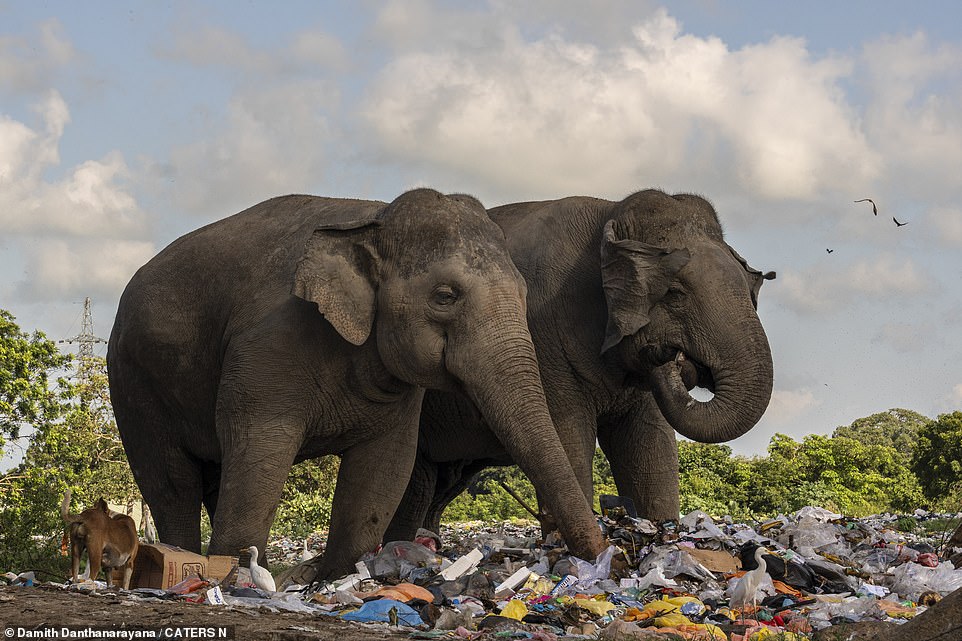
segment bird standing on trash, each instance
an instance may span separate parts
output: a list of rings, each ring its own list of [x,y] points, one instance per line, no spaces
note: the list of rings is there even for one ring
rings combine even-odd
[[[301,554],[301,562],[305,562],[310,560],[310,559],[314,558],[315,554],[309,550],[308,545],[308,539],[304,540],[303,550]]]
[[[276,585],[273,577],[267,569],[258,565],[257,561],[259,552],[255,546],[251,546],[247,549],[250,554],[250,570],[252,582],[260,589],[267,592],[276,592]]]
[[[767,573],[767,564],[763,556],[768,550],[760,545],[755,551],[754,557],[759,567],[744,574],[731,591],[730,601],[731,605],[739,604],[740,613],[749,602],[753,605],[753,613],[757,608],[757,595],[759,588]],[[741,619],[745,620],[743,614]]]

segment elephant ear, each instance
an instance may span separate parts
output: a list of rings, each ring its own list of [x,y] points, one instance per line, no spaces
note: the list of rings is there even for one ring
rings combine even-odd
[[[691,259],[688,249],[665,249],[635,240],[616,238],[613,220],[609,220],[604,227],[601,251],[602,265],[602,282],[608,309],[608,319],[605,340],[601,350],[603,354],[627,336],[633,335],[648,323],[650,310],[666,293],[671,282],[675,276]]]
[[[751,290],[751,297],[753,305],[757,310],[758,295],[764,280],[772,280],[776,278],[776,273],[773,271],[763,273],[749,265],[747,261],[737,253],[734,249],[729,246],[729,250],[734,257],[738,260],[747,273]]]
[[[379,262],[372,237],[379,224],[376,220],[368,219],[361,221],[339,223],[314,229],[295,271],[292,293],[301,298],[316,303],[319,310],[344,339],[355,345],[362,345],[371,333],[375,311],[375,300]]]

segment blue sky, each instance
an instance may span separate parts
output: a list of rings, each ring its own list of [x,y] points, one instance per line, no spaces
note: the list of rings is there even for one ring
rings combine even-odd
[[[618,199],[646,186],[704,194],[716,204],[730,243],[757,268],[779,272],[763,289],[759,309],[773,348],[776,377],[772,404],[756,429],[731,444],[738,453],[761,454],[776,431],[799,439],[896,406],[933,416],[962,408],[962,42],[960,8],[950,1],[921,3],[621,2],[423,2],[0,3],[0,306],[12,312],[21,326],[59,340],[79,333],[82,299],[92,296],[95,330],[107,336],[120,294],[133,272],[176,236],[275,195],[294,192],[391,200],[407,188],[423,185],[475,194],[487,205],[580,194]],[[877,218],[868,203],[852,202],[869,196],[878,203]],[[896,229],[892,216],[910,224]]]

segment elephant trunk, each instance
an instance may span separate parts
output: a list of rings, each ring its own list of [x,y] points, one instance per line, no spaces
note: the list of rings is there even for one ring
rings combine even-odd
[[[752,314],[750,319],[742,322],[751,324],[746,331],[738,332],[739,339],[728,343],[720,349],[715,363],[709,363],[714,381],[714,397],[704,403],[690,396],[684,377],[690,366],[680,351],[675,359],[656,368],[653,373],[653,394],[662,413],[673,428],[685,437],[699,442],[712,443],[732,440],[748,432],[758,421],[766,410],[772,393],[773,371],[771,351],[765,334],[757,317]]]
[[[461,380],[465,391],[481,412],[490,428],[498,437],[514,460],[544,498],[544,505],[556,520],[570,550],[581,558],[594,559],[604,547],[603,537],[560,441],[547,407],[533,344],[526,326],[520,322],[511,326],[501,323],[484,333],[485,340],[478,341],[476,335],[469,345],[490,352],[493,346],[498,352],[481,354],[474,348],[453,356],[455,346],[448,342],[448,367]],[[463,363],[462,368],[454,365],[451,360]]]

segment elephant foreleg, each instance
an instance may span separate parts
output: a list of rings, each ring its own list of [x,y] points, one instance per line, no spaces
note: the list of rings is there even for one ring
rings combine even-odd
[[[607,419],[599,424],[598,438],[600,446],[608,458],[619,493],[632,499],[638,511],[639,516],[653,520],[675,519],[679,518],[679,474],[677,440],[675,432],[663,417],[650,393],[645,393],[643,402],[637,404],[624,415]]]
[[[409,412],[406,429],[387,431],[377,438],[360,443],[349,448],[342,455],[333,502],[330,531],[326,550],[317,567],[316,581],[327,580],[350,573],[358,559],[365,553],[375,549],[380,542],[403,496],[412,472],[416,450],[418,411]]]
[[[271,525],[300,442],[299,438],[289,438],[292,431],[274,426],[261,428],[266,433],[282,435],[275,438],[262,438],[225,448],[221,469],[221,479],[216,501],[216,510],[212,520],[212,533],[209,549],[210,554],[237,555],[241,550],[255,544],[261,552],[261,564],[266,566],[266,545]]]

